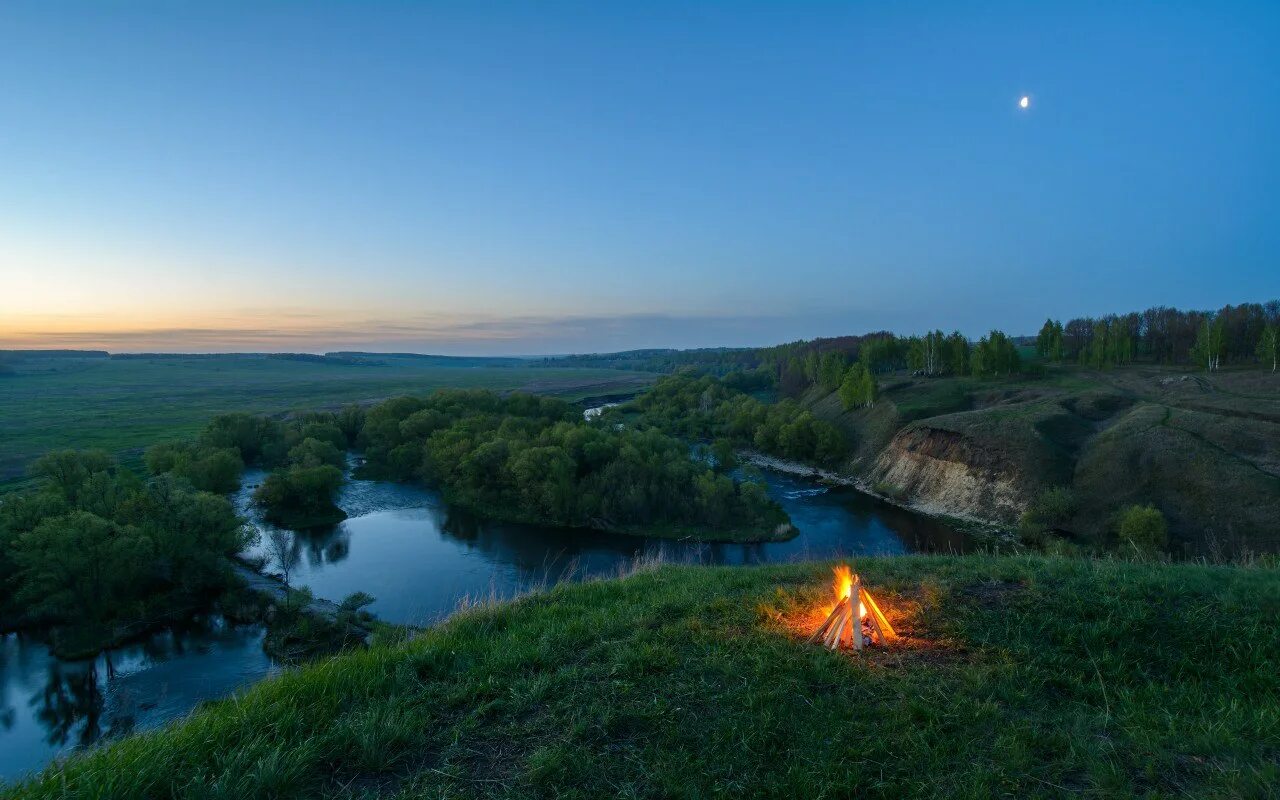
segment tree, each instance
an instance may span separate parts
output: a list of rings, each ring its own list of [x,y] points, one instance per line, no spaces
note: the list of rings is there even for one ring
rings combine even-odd
[[[939,330],[930,332],[922,337],[912,337],[907,340],[907,361],[909,368],[929,376],[939,374],[943,369],[944,357],[943,355],[946,343],[946,336]]]
[[[314,527],[339,522],[347,516],[334,503],[343,479],[342,471],[330,465],[306,466],[294,465],[272,471],[254,493],[254,501],[262,507],[268,520],[274,523],[294,528]]]
[[[721,437],[714,440],[711,445],[710,452],[715,465],[715,469],[720,472],[730,472],[737,466],[738,462],[733,442],[729,439]]]
[[[287,589],[290,585],[290,577],[293,566],[297,563],[297,554],[294,550],[294,537],[290,532],[273,526],[267,533],[265,544],[268,556],[278,569],[282,582]]]
[[[1259,341],[1256,351],[1258,357],[1265,367],[1268,363],[1272,372],[1277,370],[1278,355],[1280,355],[1280,327],[1273,323],[1266,327]]]
[[[970,371],[970,363],[971,347],[969,341],[958,330],[947,336],[946,345],[946,354],[948,369],[955,375],[967,375]]]
[[[339,449],[329,442],[314,438],[306,438],[290,450],[288,455],[289,463],[308,468],[326,465],[341,468],[345,465],[345,456]]]
[[[945,336],[941,330],[935,330],[926,334],[922,341],[924,361],[923,368],[926,375],[933,376],[942,372],[944,359],[943,354],[946,341]]]
[[[849,410],[855,407],[868,407],[874,404],[878,396],[878,388],[874,375],[860,363],[850,367],[846,372],[839,390],[840,397],[845,410]]]
[[[819,378],[821,386],[825,391],[830,392],[837,390],[840,384],[847,365],[844,355],[835,351],[823,354],[819,368]]]
[[[1215,318],[1206,314],[1191,350],[1192,358],[1198,365],[1210,372],[1215,371],[1219,368],[1224,346],[1224,324],[1221,317]]]
[[[1043,358],[1050,359],[1052,351],[1055,333],[1056,329],[1060,328],[1060,324],[1051,319],[1047,319],[1037,335],[1036,346],[1036,353]]]
[[[137,529],[119,526],[108,520],[84,511],[73,511],[65,515],[44,520],[31,531],[18,537],[13,556],[18,569],[18,600],[32,612],[69,620],[100,621],[106,619],[127,596],[138,593],[147,582],[146,575],[151,549],[150,543]]]
[[[92,474],[114,469],[116,465],[113,459],[101,450],[60,450],[48,453],[37,460],[32,467],[32,474],[45,480],[68,501],[74,504],[82,487]]]
[[[149,472],[157,476],[168,473],[187,480],[194,488],[219,494],[227,494],[238,489],[244,465],[236,448],[210,448],[190,442],[177,443],[165,443],[153,446],[146,451],[145,462]]]

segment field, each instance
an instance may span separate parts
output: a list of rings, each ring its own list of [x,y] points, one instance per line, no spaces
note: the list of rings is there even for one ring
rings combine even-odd
[[[803,640],[830,604],[830,565],[813,563],[759,568],[659,567],[622,580],[559,587],[509,605],[475,608],[409,642],[347,655],[266,681],[238,699],[215,703],[163,731],[136,736],[70,761],[7,793],[11,798],[292,797],[633,797],[1265,797],[1280,783],[1280,626],[1280,582],[1274,569],[1036,558],[967,556],[864,559],[855,564],[904,639],[886,650],[831,653]]]
[[[159,441],[190,435],[217,413],[236,411],[274,414],[353,403],[369,403],[391,396],[427,392],[444,386],[501,390],[526,389],[571,400],[634,391],[650,382],[649,374],[603,369],[547,368],[520,365],[512,359],[449,359],[377,357],[379,365],[320,363],[232,355],[215,357],[147,359],[87,358],[23,359],[13,375],[0,376],[0,490],[21,484],[30,460],[55,448],[102,448],[135,464],[143,448]]]

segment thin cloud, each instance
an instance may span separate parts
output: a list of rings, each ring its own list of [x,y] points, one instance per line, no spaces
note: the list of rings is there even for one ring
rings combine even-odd
[[[118,351],[197,352],[363,349],[453,353],[533,355],[572,352],[594,352],[638,348],[765,344],[783,340],[777,337],[812,326],[813,315],[764,316],[674,315],[648,313],[620,315],[544,316],[532,315],[496,318],[468,318],[444,315],[332,321],[332,316],[314,312],[289,312],[274,316],[282,325],[158,327],[125,330],[99,329],[71,330],[20,330],[0,335],[0,347],[97,348]]]

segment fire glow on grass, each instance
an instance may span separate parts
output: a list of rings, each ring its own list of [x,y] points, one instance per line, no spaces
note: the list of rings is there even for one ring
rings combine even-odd
[[[896,633],[870,594],[862,585],[860,577],[847,565],[842,564],[834,568],[833,588],[836,600],[823,623],[810,638],[810,642],[822,640],[823,646],[835,651],[847,640],[854,650],[859,650],[875,641],[882,645],[896,637]],[[856,619],[851,610],[854,598],[858,601]]]

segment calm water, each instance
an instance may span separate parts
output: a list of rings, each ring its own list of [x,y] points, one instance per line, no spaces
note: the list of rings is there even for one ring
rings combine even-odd
[[[45,645],[11,635],[0,637],[0,780],[12,779],[39,768],[61,754],[104,737],[155,727],[190,711],[200,701],[229,694],[269,674],[275,668],[262,649],[263,629],[259,625],[235,626],[214,615],[152,636],[147,641],[106,652],[94,660],[62,661],[52,656]]]
[[[284,555],[292,585],[309,587],[319,597],[338,600],[358,590],[377,598],[371,609],[386,621],[423,625],[447,615],[464,596],[510,596],[529,588],[569,578],[614,574],[642,555],[660,555],[669,561],[714,564],[755,564],[841,556],[963,550],[964,538],[946,525],[881,502],[850,489],[820,487],[802,478],[766,471],[772,496],[784,506],[801,533],[789,542],[761,544],[695,544],[563,529],[485,522],[444,504],[438,494],[415,486],[348,480],[339,502],[350,518],[332,529],[282,533],[283,554],[273,554],[266,535],[253,551],[272,560],[267,570],[280,571],[277,555]],[[66,751],[102,737],[155,726],[186,713],[201,700],[223,697],[265,676],[275,668],[261,650],[261,626],[232,626],[215,617],[159,634],[142,643],[111,652],[92,662],[66,662],[53,658],[43,645],[9,636],[0,641],[0,779],[11,779],[39,768]],[[236,502],[266,532],[272,530],[255,516],[247,498],[264,475],[251,471]]]
[[[352,517],[334,528],[289,533],[288,572],[291,585],[309,587],[317,596],[338,601],[352,592],[366,591],[377,599],[370,609],[387,622],[428,625],[452,611],[465,596],[510,596],[532,587],[552,584],[564,578],[615,574],[639,556],[657,555],[678,563],[755,564],[831,557],[963,550],[963,537],[942,523],[889,505],[851,489],[819,487],[805,479],[767,471],[770,492],[788,511],[800,534],[790,541],[764,544],[719,544],[689,543],[579,530],[487,522],[445,504],[435,492],[412,486],[349,480],[340,504]],[[280,553],[273,553],[264,536],[254,552],[270,560],[267,570],[281,572]]]

